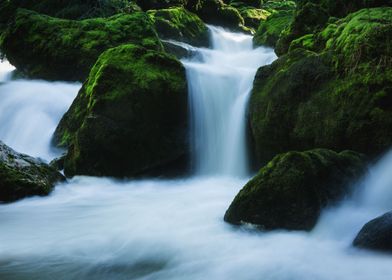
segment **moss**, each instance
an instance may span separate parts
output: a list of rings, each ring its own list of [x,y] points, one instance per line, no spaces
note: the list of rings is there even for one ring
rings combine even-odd
[[[100,54],[106,49],[126,43],[134,43],[155,49],[163,49],[150,20],[143,12],[137,12],[130,15],[121,14],[106,19],[100,18],[77,21],[59,19],[41,15],[27,10],[18,10],[15,20],[5,33],[1,48],[8,60],[27,76],[52,80],[82,80],[87,76],[88,72]]]
[[[336,1],[324,0],[304,0],[298,2],[295,18],[291,25],[287,28],[278,42],[276,52],[280,55],[286,53],[289,49],[291,42],[307,34],[316,33],[323,29],[326,25],[339,18],[343,18],[349,14],[365,8],[383,7],[392,6],[392,1],[388,0],[370,0],[358,1],[350,0],[352,1],[340,0]]]
[[[239,11],[234,7],[226,4],[221,0],[203,0],[194,11],[203,21],[210,24],[222,26],[233,30],[237,30],[244,31],[244,20],[241,15]]]
[[[225,221],[235,224],[250,223],[257,225],[266,230],[278,229],[301,230],[311,230],[316,223],[322,209],[328,205],[335,203],[350,191],[350,183],[364,172],[364,158],[359,154],[348,151],[337,154],[331,150],[317,149],[304,152],[291,152],[277,156],[259,171],[257,175],[250,181],[244,187],[235,198],[225,215]]]
[[[174,162],[186,154],[188,150],[186,133],[187,129],[187,92],[185,71],[181,63],[171,56],[164,53],[146,49],[135,45],[123,45],[106,51],[101,55],[68,112],[63,117],[55,133],[55,142],[62,144],[64,139],[68,139],[69,150],[64,163],[65,171],[68,176],[79,174],[89,175],[125,177],[133,176],[145,171]]]
[[[391,51],[390,20],[392,16],[392,8],[372,8],[374,9],[360,11],[330,25],[318,33],[307,35],[295,41],[291,45],[289,53],[281,57],[271,65],[260,69],[257,74],[250,103],[250,113],[251,127],[256,146],[256,154],[261,164],[267,162],[276,154],[293,150],[305,150],[318,147],[340,150],[350,149],[364,153],[371,157],[376,157],[391,147],[392,143],[392,107],[390,102],[392,91]]]
[[[261,22],[258,28],[253,40],[254,44],[259,46],[264,45],[274,47],[280,36],[283,30],[288,27],[292,20],[293,20],[294,10],[284,10],[280,11],[274,11],[266,20]]]
[[[268,11],[263,9],[259,9],[250,7],[241,7],[243,8],[238,8],[238,10],[244,20],[244,25],[248,27],[253,29],[257,29],[260,24],[260,22],[264,21],[272,14]]]
[[[156,10],[150,10],[148,13],[160,37],[166,39],[172,39],[192,44],[198,46],[207,46],[209,41],[208,34],[208,30],[206,26],[200,18],[196,15],[188,11],[181,7],[175,8]]]
[[[136,0],[136,2],[143,10],[148,11],[146,10],[160,9],[164,9],[174,7],[183,7],[187,5],[189,1],[185,0]]]
[[[32,10],[37,12],[55,17],[67,19],[81,19],[99,17],[108,17],[120,13],[130,13],[141,9],[131,0],[71,0],[67,1],[61,0],[4,0],[6,6],[13,9],[8,12],[13,13],[18,8],[22,8]],[[0,12],[2,8],[0,5]]]

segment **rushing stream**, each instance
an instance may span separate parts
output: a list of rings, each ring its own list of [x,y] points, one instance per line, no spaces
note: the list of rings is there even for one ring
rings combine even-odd
[[[212,28],[213,50],[196,49],[196,58],[183,61],[187,69],[191,95],[196,176],[181,180],[155,180],[119,181],[107,178],[76,177],[65,184],[59,185],[49,197],[34,197],[0,207],[0,279],[10,280],[51,279],[146,279],[289,280],[329,280],[334,279],[385,280],[392,276],[391,256],[356,250],[349,245],[362,225],[370,219],[392,209],[391,173],[392,153],[370,170],[369,174],[359,185],[357,194],[340,206],[325,211],[316,228],[310,233],[281,231],[261,233],[249,228],[235,228],[223,222],[223,216],[232,199],[248,179],[240,176],[246,173],[246,163],[244,130],[246,103],[257,66],[271,62],[274,58],[272,51],[263,48],[252,50],[249,36],[235,34]],[[15,149],[50,160],[57,154],[49,148],[50,134],[74,97],[80,85],[74,84],[19,80],[0,83],[0,139]],[[7,66],[8,71],[0,72],[6,78],[11,68]]]

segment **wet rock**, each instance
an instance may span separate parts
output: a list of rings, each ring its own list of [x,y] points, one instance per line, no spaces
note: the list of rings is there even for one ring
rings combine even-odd
[[[42,161],[24,154],[18,153],[7,146],[4,143],[0,142],[0,202],[12,202],[26,197],[38,195],[40,196],[47,195],[51,192],[56,183],[65,180],[65,179],[59,172]]]
[[[379,251],[383,251],[387,252],[392,253],[392,212],[389,212],[381,216],[372,220],[366,224],[364,226],[360,231],[353,242],[353,246],[360,248]]]
[[[329,150],[317,149],[304,152],[291,152],[279,155],[261,169],[255,177],[247,183],[235,198],[226,213],[224,219],[228,222],[234,224],[250,223],[256,225],[265,230],[283,229],[294,230],[312,230],[323,208],[336,202],[351,191],[351,183],[358,178],[365,170],[364,158],[360,154],[349,151],[339,153]]]

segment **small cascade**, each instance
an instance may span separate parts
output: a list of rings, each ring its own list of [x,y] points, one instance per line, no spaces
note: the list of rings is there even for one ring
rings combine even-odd
[[[276,57],[272,49],[266,48],[253,48],[252,37],[248,35],[228,32],[221,28],[210,27],[212,49],[199,48],[193,51],[197,54],[192,58],[182,60],[186,68],[189,87],[191,122],[191,138],[193,146],[193,164],[197,175],[217,175],[246,176],[248,172],[248,163],[246,147],[246,110],[249,97],[253,84],[255,73],[260,66],[271,63]]]

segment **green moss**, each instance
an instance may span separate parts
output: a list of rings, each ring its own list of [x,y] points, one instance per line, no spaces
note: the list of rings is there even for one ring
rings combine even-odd
[[[70,176],[77,174],[92,175],[101,175],[122,177],[131,176],[176,161],[187,153],[187,138],[185,134],[187,130],[187,91],[184,67],[173,57],[164,53],[151,50],[134,45],[123,45],[106,51],[101,55],[68,112],[63,117],[55,133],[55,142],[63,145],[62,139],[70,139],[68,143],[69,149],[64,165],[66,174]]]
[[[263,9],[259,9],[251,7],[241,7],[243,8],[238,8],[238,10],[244,20],[244,25],[248,27],[253,29],[257,29],[260,24],[260,22],[264,21],[272,14],[268,11]]]
[[[198,46],[208,46],[208,30],[206,26],[200,18],[196,15],[188,11],[183,8],[179,7],[180,8],[175,8],[156,10],[150,10],[148,13],[160,37],[166,39],[172,39],[192,44]]]
[[[282,32],[291,22],[293,20],[294,10],[284,10],[280,11],[274,11],[266,20],[261,22],[255,35],[253,41],[255,45],[264,45],[274,47],[280,36]]]
[[[334,1],[326,0],[304,0],[298,2],[295,18],[291,25],[287,28],[278,42],[276,52],[280,55],[286,53],[289,49],[291,42],[307,34],[316,33],[323,29],[326,25],[331,23],[339,18],[343,18],[349,14],[365,8],[383,7],[392,6],[392,0],[373,0],[359,1],[349,0],[351,1],[341,0]]]
[[[392,146],[392,90],[391,52],[392,41],[390,23],[392,16],[392,8],[375,8],[360,11],[334,23],[329,25],[318,33],[307,35],[296,40],[291,44],[289,53],[281,57],[270,66],[261,68],[257,73],[250,104],[251,127],[256,145],[256,153],[261,163],[265,163],[277,154],[291,150],[305,150],[318,147],[340,150],[350,149],[364,153],[372,157],[378,156]]]
[[[5,33],[1,48],[8,60],[27,76],[52,80],[82,80],[87,76],[88,72],[100,54],[106,49],[126,43],[133,43],[143,45],[148,48],[163,49],[148,16],[141,12],[137,12],[130,15],[121,14],[106,19],[102,18],[90,19],[81,21],[63,20],[42,15],[26,10],[18,10],[15,20]]]
[[[364,172],[364,160],[362,156],[356,153],[348,151],[339,154],[329,150],[317,149],[304,152],[291,152],[277,156],[259,171],[257,175],[250,181],[244,187],[235,198],[225,215],[225,220],[233,224],[250,223],[257,225],[266,230],[278,229],[301,230],[311,230],[316,223],[322,209],[328,205],[336,202],[350,191],[350,183]]]
[[[62,0],[4,0],[4,6],[7,5],[7,9],[12,8],[13,11],[8,11],[12,13],[18,8],[24,8],[55,17],[69,19],[81,19],[99,17],[108,17],[118,13],[130,13],[141,9],[131,0],[70,0],[66,1]],[[2,7],[0,4],[0,14]]]

